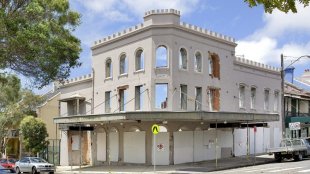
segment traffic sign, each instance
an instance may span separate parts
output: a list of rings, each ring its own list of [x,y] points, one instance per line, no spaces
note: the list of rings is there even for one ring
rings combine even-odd
[[[155,123],[152,127],[152,131],[154,135],[158,134],[160,130],[158,125],[156,124]]]
[[[300,122],[291,122],[293,123],[289,123],[289,126],[290,130],[300,130],[301,129]]]

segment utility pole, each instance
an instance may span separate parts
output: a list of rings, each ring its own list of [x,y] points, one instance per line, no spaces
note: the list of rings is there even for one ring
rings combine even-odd
[[[284,81],[285,81],[284,77],[285,79],[284,74],[284,62],[283,58],[284,60],[283,54],[281,54],[281,111],[282,127],[282,138],[285,138],[285,131],[286,133],[285,129],[286,131],[285,126],[285,109],[284,104],[285,106],[284,99]]]

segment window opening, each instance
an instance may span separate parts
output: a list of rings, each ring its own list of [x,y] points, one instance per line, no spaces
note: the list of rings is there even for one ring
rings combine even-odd
[[[143,49],[142,51],[141,49],[137,51],[136,54],[136,71],[144,69],[144,54]]]
[[[155,87],[155,107],[161,109],[167,108],[168,102],[167,104],[168,98],[168,84],[164,83],[165,84],[156,84]]]
[[[182,110],[186,110],[187,108],[187,85],[180,85],[180,93],[181,107]]]
[[[162,45],[163,46],[159,46],[156,50],[156,67],[167,67],[168,65],[168,58],[167,49],[166,47]]]
[[[195,71],[197,72],[201,72],[202,70],[202,57],[200,52],[197,52],[195,55]]]
[[[202,88],[200,87],[196,87],[195,90],[195,109],[196,111],[200,111],[202,107]]]
[[[181,48],[179,52],[179,65],[180,69],[187,69],[187,52],[185,48]]]

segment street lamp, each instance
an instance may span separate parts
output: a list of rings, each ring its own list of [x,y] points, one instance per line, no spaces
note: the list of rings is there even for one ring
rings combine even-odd
[[[300,60],[302,58],[310,58],[310,56],[308,55],[304,55],[299,57],[291,63],[285,68],[284,67],[284,59],[283,61],[284,57],[282,53],[281,55],[281,88],[282,92],[281,99],[281,109],[282,125],[282,137],[285,138],[285,118],[284,101],[284,80],[285,82],[284,75],[284,70],[295,63],[296,62]]]

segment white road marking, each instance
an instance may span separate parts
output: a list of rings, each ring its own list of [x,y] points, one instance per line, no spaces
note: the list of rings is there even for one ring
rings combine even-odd
[[[274,173],[284,171],[290,170],[299,169],[303,167],[294,167],[292,168],[287,168],[276,170],[270,171],[268,172]]]
[[[250,170],[244,171],[247,173],[259,171],[272,170],[282,168],[280,167],[274,167],[270,168],[264,168],[252,170]]]

